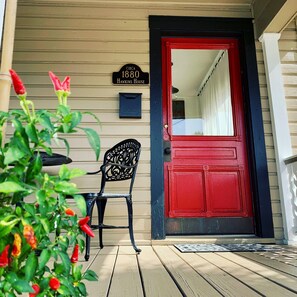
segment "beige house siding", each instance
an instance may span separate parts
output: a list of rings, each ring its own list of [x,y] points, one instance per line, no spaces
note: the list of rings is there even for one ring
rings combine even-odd
[[[297,18],[295,18],[286,28],[282,33],[279,42],[280,54],[282,65],[283,81],[284,81],[286,101],[288,113],[289,121],[289,125],[291,137],[292,144],[293,154],[297,154],[297,90]]]
[[[149,38],[148,15],[194,16],[251,17],[250,7],[244,4],[212,5],[203,1],[199,4],[180,3],[170,6],[160,2],[146,2],[136,1],[134,5],[123,4],[114,4],[110,1],[89,2],[67,1],[40,1],[19,0],[13,68],[19,72],[26,84],[30,98],[36,102],[36,108],[55,108],[57,101],[47,74],[50,69],[61,77],[70,74],[72,95],[69,100],[71,107],[83,111],[92,111],[100,118],[102,125],[100,130],[90,116],[84,118],[84,126],[96,128],[101,136],[102,147],[101,160],[105,150],[124,138],[133,137],[139,140],[142,144],[141,160],[134,190],[134,225],[135,237],[138,244],[151,243],[150,148],[150,99],[149,86],[114,86],[111,80],[112,72],[117,71],[126,63],[137,63],[145,72],[149,72]],[[274,153],[263,62],[260,46],[257,44],[265,134],[266,139],[276,238],[280,239],[283,237],[274,158]],[[72,149],[70,157],[75,161],[70,166],[83,168],[91,171],[97,169],[98,165],[83,134],[69,137]],[[142,92],[142,119],[120,119],[118,115],[118,92]],[[108,222],[123,224],[126,220],[126,208],[122,202],[113,202],[108,205],[106,216]],[[129,238],[126,230],[106,230],[104,237],[106,243],[129,243]],[[78,186],[84,191],[97,190],[99,179],[93,175],[77,179]],[[12,97],[11,108],[17,107],[17,100]],[[57,148],[57,152],[65,152],[63,148]]]
[[[290,134],[291,138],[292,154],[295,155],[297,154],[297,128],[296,124],[297,108],[297,43],[297,18],[294,18],[286,27],[281,34],[279,41],[279,46],[283,80],[288,117]],[[287,165],[288,173],[288,178],[290,185],[290,191],[289,197],[285,197],[288,199],[291,199],[293,211],[289,215],[293,215],[293,222],[296,222],[296,215],[294,211],[294,206],[296,208],[296,166],[296,162],[291,164]]]

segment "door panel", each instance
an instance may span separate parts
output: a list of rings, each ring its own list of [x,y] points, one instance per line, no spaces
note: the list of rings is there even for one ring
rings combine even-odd
[[[238,44],[236,39],[176,38],[164,38],[162,42],[163,96],[163,138],[166,145],[171,147],[171,158],[166,157],[164,165],[166,234],[213,234],[254,233],[252,203],[247,155],[242,93],[241,86]],[[188,86],[194,78],[197,82],[197,89],[195,94],[186,93],[183,89],[178,89],[178,84],[183,87],[182,79],[187,80]],[[205,67],[215,67],[209,72],[197,73]],[[174,68],[178,69],[179,74],[175,74]],[[228,222],[232,224],[233,228],[228,226]],[[199,60],[200,64],[195,64]]]
[[[244,198],[241,192],[242,185],[239,171],[236,171],[232,168],[225,168],[225,171],[211,171],[207,173],[208,186],[209,190],[209,207],[212,217],[213,215],[228,216],[232,216],[235,214],[239,216],[245,216],[243,205]]]
[[[202,168],[196,168],[182,167],[178,168],[174,167],[176,168],[171,168],[169,175],[170,176],[169,181],[170,185],[172,185],[169,189],[169,194],[171,198],[169,213],[169,217],[194,217],[199,216],[205,214],[206,210],[205,180]]]

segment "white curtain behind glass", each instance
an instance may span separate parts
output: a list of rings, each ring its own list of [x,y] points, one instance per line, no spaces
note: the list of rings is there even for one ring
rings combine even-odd
[[[228,54],[226,51],[211,75],[202,92],[199,96],[200,106],[202,115],[203,123],[203,135],[234,135],[233,126],[233,122],[231,101],[230,80],[229,71]]]

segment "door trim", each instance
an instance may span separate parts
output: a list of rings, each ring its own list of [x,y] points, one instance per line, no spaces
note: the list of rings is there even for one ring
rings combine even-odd
[[[247,144],[251,176],[251,185],[253,196],[253,204],[255,216],[256,230],[256,235],[265,238],[274,238],[270,192],[268,176],[267,163],[262,114],[257,67],[253,26],[252,19],[225,18],[191,17],[149,16],[150,36],[150,108],[151,112],[150,116],[151,128],[151,203],[152,209],[151,213],[152,225],[152,239],[164,239],[166,236],[165,230],[164,197],[163,145],[162,124],[162,72],[161,39],[164,37],[225,37],[237,38],[239,43],[242,72],[243,96],[245,112],[246,112]]]

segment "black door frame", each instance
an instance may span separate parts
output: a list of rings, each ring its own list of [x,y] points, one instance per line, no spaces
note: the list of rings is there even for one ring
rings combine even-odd
[[[150,107],[151,137],[151,199],[152,239],[162,239],[166,238],[165,227],[164,204],[164,181],[163,158],[163,137],[162,133],[163,129],[162,118],[162,71],[161,38],[166,37],[231,37],[239,39],[241,60],[244,105],[246,120],[249,160],[251,172],[251,182],[253,197],[253,202],[255,217],[255,235],[264,238],[274,238],[270,192],[268,176],[266,150],[265,146],[262,113],[260,97],[254,36],[252,19],[225,18],[191,17],[154,16],[149,16],[150,36]]]

